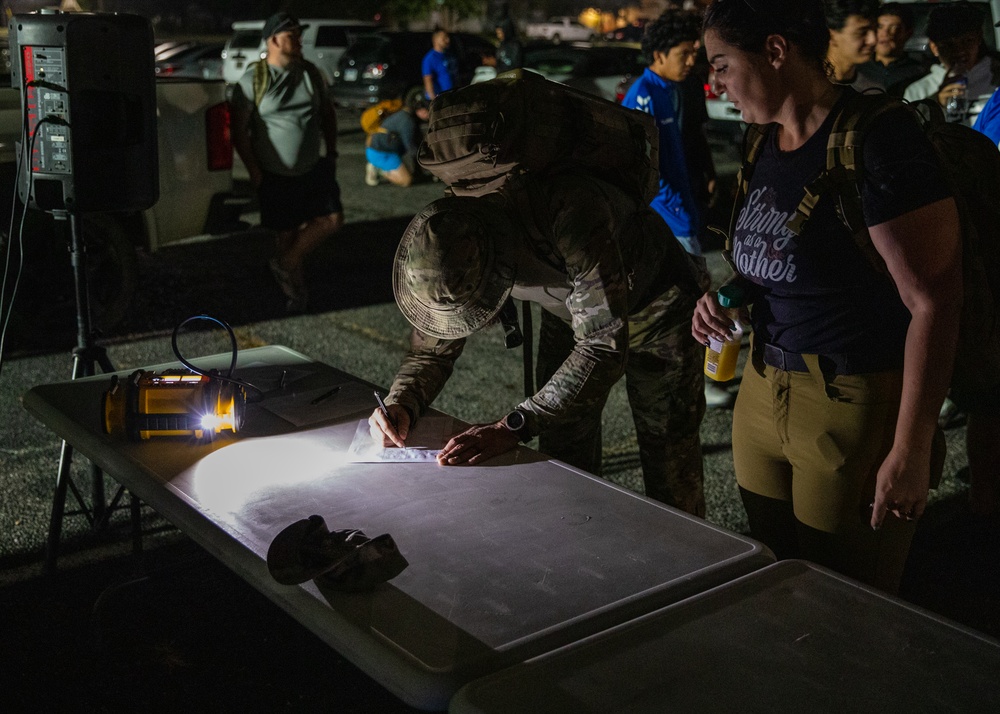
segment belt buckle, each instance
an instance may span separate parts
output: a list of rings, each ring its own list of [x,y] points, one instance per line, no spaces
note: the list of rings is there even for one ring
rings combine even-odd
[[[785,352],[782,349],[770,344],[765,344],[765,362],[778,369],[785,371],[790,371],[786,362]]]

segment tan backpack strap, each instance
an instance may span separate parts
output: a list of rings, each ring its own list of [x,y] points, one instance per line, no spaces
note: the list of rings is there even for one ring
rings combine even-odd
[[[254,73],[253,82],[254,100],[255,106],[259,109],[263,98],[268,88],[270,81],[270,75],[266,60],[261,59],[254,63]]]
[[[723,235],[725,242],[723,256],[735,272],[736,268],[732,256],[732,242],[739,214],[747,195],[754,167],[763,149],[772,125],[750,124],[745,131],[742,143],[742,153],[743,161],[736,178],[736,192],[727,233]],[[716,234],[723,234],[718,228],[710,228]]]
[[[839,217],[855,236],[865,236],[860,190],[863,171],[862,145],[865,133],[873,120],[885,111],[900,105],[899,101],[884,95],[862,95],[852,92],[834,119],[827,145],[826,167],[815,180],[805,187],[805,194],[786,226],[795,234],[800,236],[823,194],[836,200],[836,209]]]

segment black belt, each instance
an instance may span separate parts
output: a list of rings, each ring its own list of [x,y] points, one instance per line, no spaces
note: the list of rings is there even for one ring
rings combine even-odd
[[[824,372],[831,372],[841,375],[872,373],[900,369],[903,364],[892,365],[885,355],[879,354],[856,353],[854,354],[830,354],[817,356],[820,368]],[[778,347],[766,343],[756,350],[765,364],[785,371],[808,372],[808,367],[802,354],[785,351]]]
[[[789,352],[783,350],[775,346],[765,343],[760,353],[763,361],[766,365],[787,371],[808,371],[808,368],[801,354]]]

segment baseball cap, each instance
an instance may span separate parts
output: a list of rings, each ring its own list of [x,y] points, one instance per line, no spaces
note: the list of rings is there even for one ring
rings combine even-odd
[[[416,215],[405,230],[396,253],[393,272],[393,288],[397,304],[410,323],[426,334],[442,339],[455,339],[465,337],[486,326],[496,317],[513,288],[514,268],[508,246],[514,238],[511,225],[505,213],[489,201],[481,198],[451,196],[434,201]]]
[[[300,24],[297,18],[285,12],[278,12],[269,17],[265,22],[262,31],[262,37],[265,41],[277,33],[289,30],[296,29],[304,30],[310,26]]]

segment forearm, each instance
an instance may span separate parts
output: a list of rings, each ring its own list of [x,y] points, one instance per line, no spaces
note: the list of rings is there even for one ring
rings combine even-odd
[[[411,334],[411,347],[398,369],[386,401],[387,404],[399,404],[409,409],[415,418],[419,417],[433,401],[443,388],[453,372],[454,365],[464,348],[465,340],[438,340],[425,335],[414,329]]]
[[[913,315],[906,335],[902,392],[893,447],[894,451],[924,460],[928,458],[941,404],[947,395],[952,372],[958,331],[959,308],[951,302],[943,302]]]
[[[623,321],[617,321],[605,330],[577,343],[573,350],[549,380],[531,397],[517,407],[528,414],[528,431],[533,436],[541,433],[551,426],[587,410],[600,407],[606,399],[611,386],[617,382],[624,372],[628,339],[627,324]]]
[[[247,132],[242,132],[234,131],[232,137],[233,143],[233,147],[246,168],[252,180],[261,175],[262,171],[253,150],[251,139]]]

